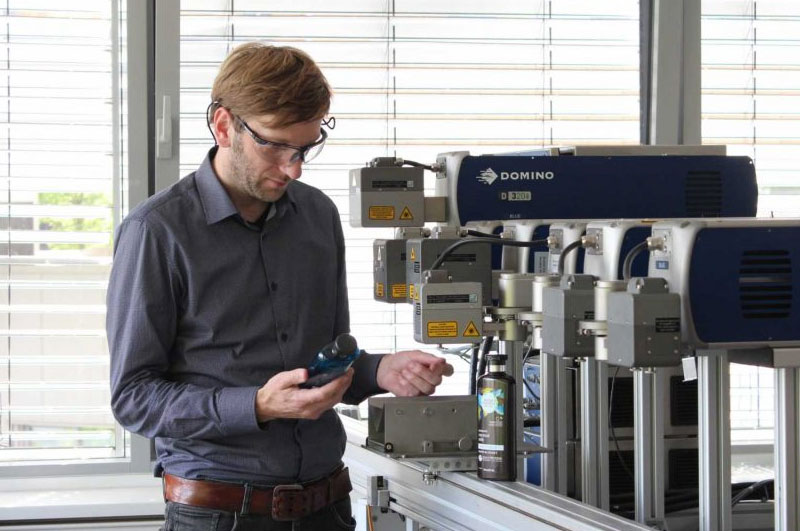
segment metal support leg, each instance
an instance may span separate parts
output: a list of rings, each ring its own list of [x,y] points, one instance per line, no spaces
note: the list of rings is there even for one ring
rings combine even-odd
[[[699,497],[700,524],[699,531],[724,531],[732,528],[731,505],[730,389],[729,374],[729,364],[727,352],[723,350],[698,351],[698,399],[699,461],[700,466]]]
[[[664,520],[664,487],[665,483],[664,458],[664,410],[663,403],[664,395],[662,379],[657,372],[649,372],[638,369],[634,374],[635,415],[634,420],[635,442],[635,477],[636,481],[635,500],[635,512],[637,521],[644,524],[661,524]]]
[[[607,365],[592,358],[587,358],[581,362],[581,450],[582,482],[581,489],[583,502],[606,510],[609,510],[608,453],[608,372]]]
[[[567,457],[566,442],[567,436],[566,407],[566,360],[561,357],[542,353],[540,358],[541,400],[541,429],[542,445],[552,451],[542,454],[542,468],[541,472],[542,482],[542,487],[566,495],[567,487]]]
[[[522,365],[523,346],[521,342],[515,341],[500,341],[499,346],[499,352],[507,356],[506,372],[515,380],[515,399],[516,409],[515,413],[516,449],[518,450],[524,447],[524,411],[523,407],[524,385],[523,381],[524,377],[524,371]],[[526,476],[525,463],[525,457],[517,452],[517,481],[525,481]]]
[[[787,531],[800,529],[800,473],[797,468],[800,464],[800,386],[800,368],[780,368],[775,370],[775,525],[775,531]]]

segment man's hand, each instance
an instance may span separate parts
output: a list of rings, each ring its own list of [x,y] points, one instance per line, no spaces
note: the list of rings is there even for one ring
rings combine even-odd
[[[351,386],[353,375],[353,368],[349,369],[345,374],[323,386],[309,389],[302,389],[297,386],[308,379],[308,370],[301,368],[293,370],[281,372],[272,377],[257,392],[255,407],[258,423],[278,418],[317,419],[325,412],[341,401],[345,391]]]
[[[410,397],[421,395],[430,395],[441,382],[443,375],[448,376],[452,375],[454,368],[443,359],[418,350],[404,351],[384,356],[378,367],[377,374],[377,382],[380,387],[398,396]]]

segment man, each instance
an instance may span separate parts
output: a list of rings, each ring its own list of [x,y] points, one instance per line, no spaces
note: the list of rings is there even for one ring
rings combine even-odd
[[[320,151],[327,135],[321,127],[330,107],[330,87],[315,63],[300,50],[250,43],[236,48],[223,63],[214,84],[207,120],[217,143],[198,170],[135,208],[118,229],[109,288],[107,327],[111,358],[112,410],[123,427],[155,439],[159,469],[164,471],[167,529],[352,529],[349,478],[340,461],[346,444],[343,428],[332,407],[340,401],[353,404],[385,390],[405,397],[432,393],[449,367],[443,359],[418,351],[362,356],[345,375],[319,388],[299,388],[308,377],[306,369],[320,348],[349,329],[343,235],[337,210],[331,200],[318,190],[299,182],[303,165]]]

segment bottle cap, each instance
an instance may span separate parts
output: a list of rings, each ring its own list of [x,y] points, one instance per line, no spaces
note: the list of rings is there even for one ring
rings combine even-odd
[[[336,356],[346,357],[354,353],[357,349],[357,342],[354,337],[346,333],[338,335],[335,340],[333,350]]]

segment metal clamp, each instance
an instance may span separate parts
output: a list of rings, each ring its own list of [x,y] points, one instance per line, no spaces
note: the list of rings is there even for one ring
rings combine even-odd
[[[592,336],[606,336],[608,331],[608,324],[606,321],[586,320],[580,320],[578,323],[578,330],[581,335]]]
[[[389,508],[390,497],[389,495],[388,482],[384,476],[367,476],[368,485],[367,500],[369,506],[385,509]]]

